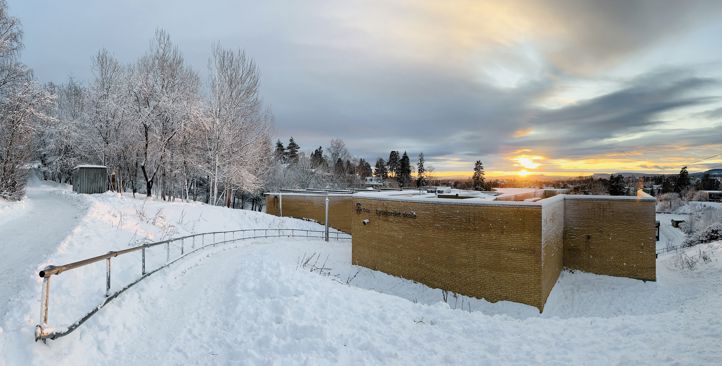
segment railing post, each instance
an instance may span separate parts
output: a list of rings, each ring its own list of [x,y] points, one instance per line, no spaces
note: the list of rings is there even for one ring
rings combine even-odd
[[[142,275],[145,275],[146,273],[146,249],[145,244],[142,249]]]
[[[184,239],[181,239],[181,255],[185,254],[184,253]]]
[[[193,234],[192,241],[192,249],[195,249],[195,240],[196,234]]]
[[[325,204],[325,241],[328,242],[329,240],[329,200],[328,191],[326,191]]]
[[[104,296],[108,297],[110,295],[111,281],[111,257],[106,258],[106,295]]]
[[[169,262],[170,256],[170,242],[166,242],[166,262]]]
[[[43,278],[43,287],[41,303],[41,325],[47,325],[48,321],[49,294],[50,282],[50,276],[48,276]]]

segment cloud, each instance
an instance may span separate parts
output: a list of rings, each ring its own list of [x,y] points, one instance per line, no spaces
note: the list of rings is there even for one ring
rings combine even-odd
[[[473,165],[474,160],[484,159],[488,169],[513,170],[512,151],[528,148],[530,156],[583,158],[633,150],[644,151],[644,160],[675,144],[691,148],[718,142],[714,128],[721,119],[719,75],[709,75],[693,66],[703,57],[722,57],[722,51],[710,49],[708,40],[717,41],[714,25],[722,8],[720,1],[584,1],[572,0],[482,2],[469,0],[441,1],[247,2],[224,0],[99,2],[91,0],[77,0],[38,6],[31,1],[9,0],[10,11],[24,22],[26,47],[23,57],[42,81],[63,82],[69,74],[81,80],[90,78],[90,57],[104,46],[125,62],[132,62],[144,52],[156,27],[167,29],[192,66],[204,75],[212,43],[220,40],[225,47],[243,47],[261,68],[264,100],[271,105],[275,116],[275,134],[285,140],[292,135],[305,151],[327,144],[332,137],[343,137],[352,153],[370,160],[388,156],[389,149],[408,150],[413,157],[422,150],[439,171]],[[666,59],[640,63],[639,56],[665,42],[691,38],[705,45],[701,54],[686,54],[683,62],[654,72]],[[560,88],[589,84],[595,93],[576,93],[561,107],[553,109],[539,108],[539,99],[558,96]],[[696,128],[669,127],[671,111],[702,121]],[[625,66],[628,75],[642,75],[631,79],[612,75],[611,70]],[[690,108],[701,108],[705,111],[683,112]]]

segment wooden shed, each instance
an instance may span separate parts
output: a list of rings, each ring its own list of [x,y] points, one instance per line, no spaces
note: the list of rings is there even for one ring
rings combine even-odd
[[[79,165],[74,168],[72,173],[73,191],[80,193],[90,194],[97,193],[102,193],[108,191],[108,178],[106,166],[94,165]]]

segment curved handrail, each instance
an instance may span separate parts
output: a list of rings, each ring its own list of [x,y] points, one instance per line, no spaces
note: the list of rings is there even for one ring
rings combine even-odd
[[[35,326],[35,341],[59,338],[72,332],[93,315],[116,297],[145,278],[183,258],[188,255],[211,246],[235,242],[242,240],[277,237],[332,238],[338,240],[351,240],[351,235],[338,231],[328,233],[324,230],[263,228],[220,231],[201,233],[145,244],[92,257],[70,263],[59,265],[48,265],[40,271],[39,275],[43,280],[43,288],[41,302],[41,323]],[[50,278],[61,273],[101,261],[106,261],[106,297],[104,301],[80,319],[69,326],[64,330],[51,330],[48,326],[48,314]],[[142,251],[142,268],[140,277],[121,289],[111,294],[111,259],[122,255]],[[146,272],[146,249],[166,244],[166,263],[150,272]],[[180,256],[170,261],[170,243],[181,241],[181,249]],[[193,244],[190,251],[185,251],[184,243],[186,239],[193,239]],[[195,241],[199,236],[202,240],[202,244],[196,248]],[[213,240],[206,244],[205,240],[206,236],[212,236]],[[219,242],[215,236],[223,234],[223,239]],[[226,238],[230,233],[231,239]]]

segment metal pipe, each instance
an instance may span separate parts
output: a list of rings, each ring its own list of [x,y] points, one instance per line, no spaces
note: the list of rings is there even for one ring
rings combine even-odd
[[[48,325],[48,317],[49,299],[50,277],[43,277],[43,286],[41,302],[41,325]]]
[[[146,273],[146,250],[145,245],[142,249],[142,275],[145,275]]]
[[[328,242],[329,240],[329,199],[328,192],[326,192],[325,203],[325,241]]]
[[[108,297],[110,295],[111,281],[111,259],[109,256],[106,260],[106,295],[104,296]]]

